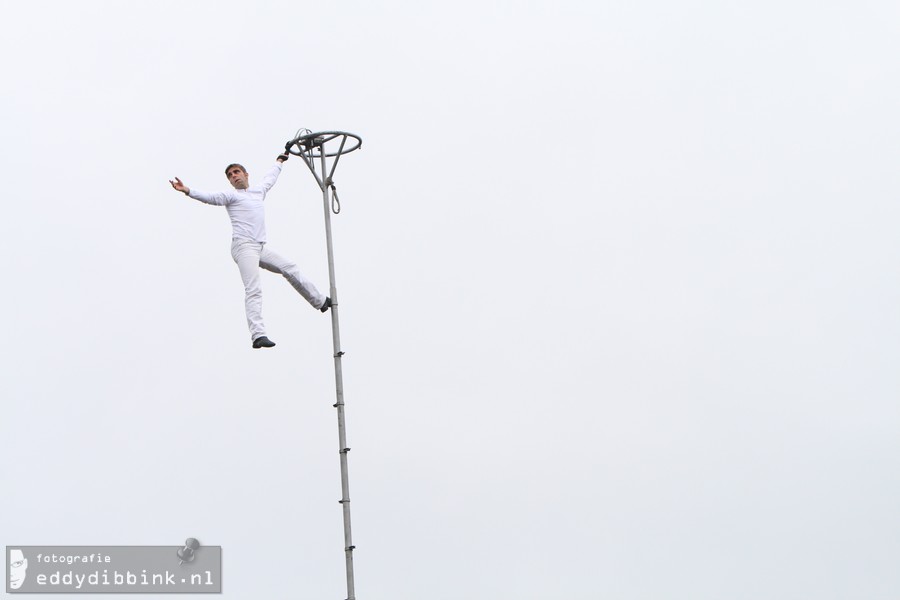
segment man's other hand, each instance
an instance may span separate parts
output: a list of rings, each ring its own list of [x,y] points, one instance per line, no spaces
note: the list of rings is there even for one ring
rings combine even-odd
[[[179,178],[175,177],[175,181],[169,180],[169,182],[175,190],[181,192],[185,194],[189,194],[190,190],[187,186],[185,186]]]

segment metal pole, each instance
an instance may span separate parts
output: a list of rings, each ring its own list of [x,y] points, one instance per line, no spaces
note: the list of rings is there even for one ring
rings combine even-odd
[[[338,307],[339,303],[336,288],[331,227],[329,193],[331,179],[327,175],[324,141],[320,147],[322,175],[323,202],[325,221],[330,290],[332,305],[330,309],[332,322],[336,395],[336,402],[334,406],[337,410],[341,475],[342,497],[340,501],[343,511],[343,517],[347,589],[347,600],[355,600],[355,591],[353,569],[353,549],[351,529],[348,462],[347,455],[349,451],[346,442],[342,371],[342,354],[340,343],[340,337]]]

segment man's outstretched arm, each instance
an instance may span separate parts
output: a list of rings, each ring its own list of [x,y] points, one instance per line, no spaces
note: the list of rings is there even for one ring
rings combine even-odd
[[[274,186],[281,172],[282,165],[289,157],[288,153],[284,152],[277,157],[276,163],[268,173],[264,177],[261,183],[263,189],[266,193]]]
[[[221,192],[209,193],[195,190],[193,191],[182,182],[179,178],[175,177],[175,181],[169,180],[169,182],[175,190],[183,193],[192,198],[208,204],[217,205],[224,205],[228,204],[230,198],[229,194]]]

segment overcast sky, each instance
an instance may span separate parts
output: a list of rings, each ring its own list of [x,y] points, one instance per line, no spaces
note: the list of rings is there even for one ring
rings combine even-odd
[[[178,195],[166,181],[175,176],[199,190],[226,189],[225,164],[241,161],[257,183],[297,128],[352,131],[363,138],[363,148],[343,158],[335,174],[343,211],[333,220],[344,364],[358,599],[895,600],[900,594],[900,304],[897,159],[900,148],[900,5],[890,1],[382,2],[6,2],[0,48],[5,267],[0,307],[7,320],[2,366],[0,545],[179,545],[187,536],[223,548],[224,596],[231,598],[346,598],[330,323],[277,275],[263,273],[264,313],[274,350],[251,350],[226,211]],[[328,281],[321,194],[302,162],[292,159],[266,200],[269,242],[324,290]]]

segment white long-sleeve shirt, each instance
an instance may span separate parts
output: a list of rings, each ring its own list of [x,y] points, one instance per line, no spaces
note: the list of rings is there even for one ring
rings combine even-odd
[[[225,205],[233,227],[233,238],[247,239],[262,243],[266,243],[264,200],[267,193],[275,184],[282,169],[281,163],[277,163],[264,177],[258,186],[252,186],[244,190],[235,189],[221,192],[208,193],[191,188],[188,195],[192,198],[211,205]]]

